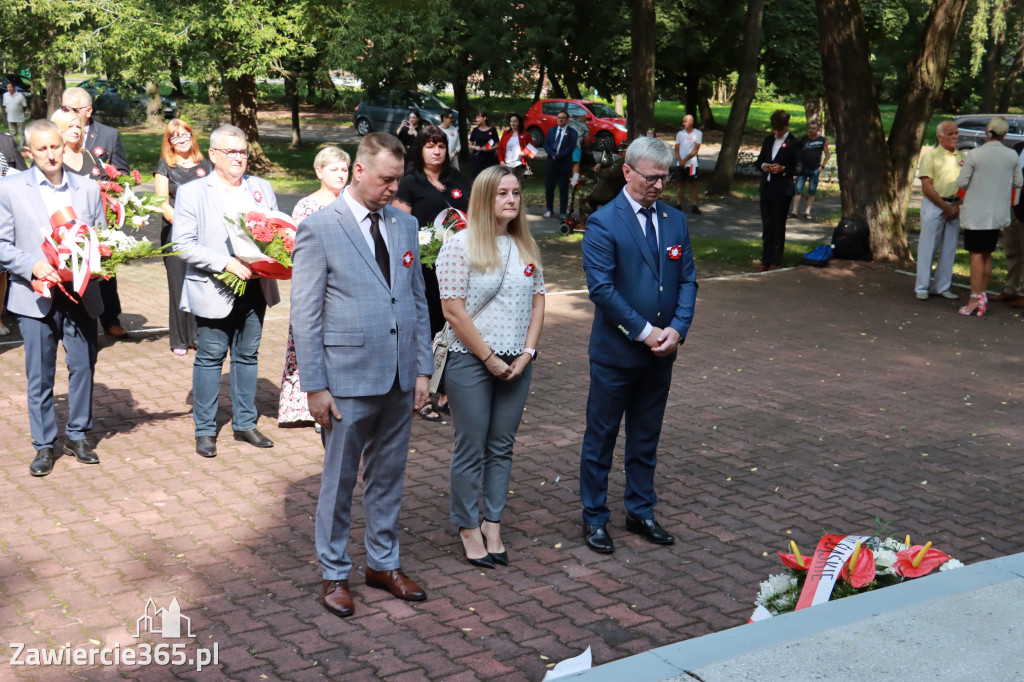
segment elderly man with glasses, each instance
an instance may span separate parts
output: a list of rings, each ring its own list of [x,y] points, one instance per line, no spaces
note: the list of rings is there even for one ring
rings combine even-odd
[[[279,208],[270,182],[246,174],[248,153],[246,135],[237,127],[225,125],[211,133],[209,155],[215,171],[205,178],[182,185],[178,190],[172,236],[187,266],[180,309],[195,314],[197,324],[197,348],[193,371],[193,410],[195,429],[196,452],[203,457],[216,457],[216,416],[222,367],[229,350],[231,357],[230,382],[234,438],[260,448],[272,448],[273,442],[255,428],[258,416],[255,401],[258,372],[258,353],[266,308],[280,302],[277,282],[266,278],[249,284],[242,295],[236,296],[216,275],[227,272],[244,281],[256,277],[246,260],[235,255],[233,245],[237,228],[228,220],[251,211],[275,211]]]
[[[580,466],[580,494],[583,510],[583,535],[588,548],[599,553],[613,553],[614,543],[606,528],[611,515],[607,504],[608,482],[619,428],[625,414],[625,529],[657,545],[670,545],[675,539],[655,520],[655,473],[658,444],[678,346],[684,342],[694,314],[697,285],[685,214],[659,199],[665,187],[674,152],[657,138],[639,137],[627,147],[623,169],[626,185],[618,196],[589,217],[582,245],[584,270],[595,311],[589,347],[591,380]]]

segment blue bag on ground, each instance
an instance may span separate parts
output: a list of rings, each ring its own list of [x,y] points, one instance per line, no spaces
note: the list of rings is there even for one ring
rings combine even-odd
[[[825,244],[816,247],[811,251],[804,255],[800,264],[818,267],[827,267],[832,256],[833,252],[833,246]]]

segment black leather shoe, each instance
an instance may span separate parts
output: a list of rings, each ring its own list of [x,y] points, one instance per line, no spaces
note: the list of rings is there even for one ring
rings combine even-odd
[[[202,436],[196,436],[196,452],[200,455],[207,458],[212,458],[216,456],[216,438],[213,436],[204,435]]]
[[[65,440],[63,453],[70,456],[73,455],[80,462],[86,464],[99,464],[99,459],[95,452],[91,450],[85,440]]]
[[[598,553],[605,554],[610,554],[614,552],[614,544],[604,525],[596,525],[584,524],[584,535],[587,546],[592,550]]]
[[[37,451],[36,456],[30,465],[30,472],[32,476],[39,477],[46,476],[52,471],[54,462],[53,448],[42,448]]]
[[[272,440],[267,437],[255,428],[243,431],[234,431],[234,440],[243,441],[259,448],[272,448],[274,444]]]
[[[649,542],[660,545],[670,545],[675,542],[675,538],[662,528],[660,524],[653,517],[648,519],[636,519],[627,514],[626,517],[626,530],[640,535]]]

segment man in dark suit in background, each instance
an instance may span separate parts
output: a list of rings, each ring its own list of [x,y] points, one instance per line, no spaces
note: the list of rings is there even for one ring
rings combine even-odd
[[[573,166],[572,155],[578,141],[578,133],[568,125],[569,121],[568,113],[563,110],[557,114],[558,125],[549,130],[544,143],[544,147],[547,157],[545,188],[546,192],[546,210],[544,217],[548,218],[552,217],[555,186],[557,182],[559,192],[559,218],[564,219],[567,209],[567,198],[569,181]]]
[[[606,504],[609,474],[620,424],[625,413],[625,528],[656,544],[672,544],[675,538],[664,530],[654,516],[656,454],[677,348],[684,341],[694,315],[697,286],[695,268],[684,214],[667,204],[657,201],[668,181],[673,154],[667,145],[656,138],[640,137],[627,148],[623,169],[626,185],[620,195],[589,217],[582,247],[585,273],[595,312],[589,347],[591,374],[586,429],[581,452],[580,485],[585,542],[595,553],[612,553],[615,547],[606,527],[610,514]]]
[[[85,126],[83,148],[90,150],[103,164],[110,164],[126,175],[131,169],[118,130],[92,119],[93,105],[91,93],[79,87],[70,87],[63,91],[61,109],[78,113],[84,118]],[[117,278],[99,281],[99,289],[103,299],[104,311],[100,318],[100,323],[107,334],[116,338],[123,338],[128,335],[120,323],[121,305],[117,288]]]
[[[30,430],[36,455],[30,466],[32,476],[44,476],[50,473],[61,451],[85,464],[95,464],[100,461],[84,439],[93,426],[91,408],[94,369],[97,351],[97,316],[102,312],[102,303],[95,280],[87,284],[80,301],[73,300],[58,287],[62,279],[42,251],[44,232],[49,224],[63,224],[72,217],[87,225],[100,227],[106,224],[98,183],[62,169],[64,144],[57,125],[47,120],[35,120],[25,128],[26,145],[35,164],[31,170],[7,177],[0,181],[0,265],[11,274],[9,308],[17,316],[24,341]],[[68,370],[68,417],[63,448],[56,453],[58,431],[54,392],[58,342],[63,342]],[[33,278],[51,284],[49,298],[40,295],[32,286]],[[64,282],[65,290],[73,285],[69,282]]]
[[[0,153],[4,158],[3,164],[18,171],[22,171],[27,170],[27,163],[19,150],[14,136],[8,133],[0,133]],[[2,165],[0,165],[0,176],[7,175]]]
[[[780,108],[771,115],[770,122],[773,133],[765,138],[756,164],[762,172],[760,188],[760,201],[763,229],[763,246],[761,272],[780,268],[782,264],[787,216],[794,191],[794,178],[802,172],[800,157],[800,143],[788,130],[790,115]]]

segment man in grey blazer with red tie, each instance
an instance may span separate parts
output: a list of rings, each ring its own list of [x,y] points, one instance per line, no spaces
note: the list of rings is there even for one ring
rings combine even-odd
[[[88,283],[79,300],[72,297],[70,281],[58,287],[62,279],[42,251],[43,238],[52,230],[51,223],[62,224],[72,217],[89,226],[105,227],[105,215],[97,182],[62,170],[64,144],[57,125],[47,120],[35,120],[25,128],[26,147],[35,165],[30,170],[0,180],[0,265],[11,274],[8,309],[17,316],[24,341],[30,430],[36,455],[29,468],[33,477],[50,474],[55,460],[61,453],[75,457],[80,463],[95,464],[100,461],[85,439],[92,426],[91,404],[97,348],[97,319],[104,307],[95,281]],[[58,342],[64,345],[68,370],[68,418],[63,449],[56,448],[58,429],[53,394]],[[48,297],[42,296],[32,286],[33,279],[51,284]]]
[[[668,180],[673,154],[666,144],[652,137],[639,137],[628,146],[623,167],[626,186],[617,198],[590,216],[582,245],[584,268],[595,311],[589,346],[591,378],[580,470],[580,495],[583,508],[584,539],[588,547],[598,553],[613,553],[614,543],[607,529],[610,514],[607,504],[608,480],[620,424],[625,414],[625,528],[660,546],[674,543],[674,537],[664,530],[653,514],[657,499],[654,486],[658,443],[678,346],[684,342],[694,314],[697,285],[685,214],[658,200]]]
[[[216,416],[223,363],[230,349],[231,363],[230,378],[233,437],[259,448],[270,448],[274,443],[256,428],[258,416],[255,399],[258,376],[258,353],[266,307],[278,304],[280,298],[276,281],[256,277],[246,261],[235,254],[232,235],[236,229],[228,220],[251,211],[275,211],[279,207],[270,182],[246,174],[248,151],[244,131],[226,124],[213,131],[210,138],[210,155],[215,171],[205,178],[182,185],[177,194],[172,239],[187,265],[180,308],[197,316],[197,347],[193,370],[193,411],[197,454],[209,458],[216,456]],[[243,280],[250,280],[242,296],[236,296],[216,275],[228,272]]]
[[[401,570],[397,529],[413,411],[425,405],[433,364],[429,318],[419,257],[418,226],[414,218],[390,205],[404,170],[404,147],[396,137],[385,133],[370,133],[361,141],[352,170],[352,183],[332,205],[310,216],[299,225],[293,257],[291,317],[301,388],[307,394],[310,413],[323,428],[325,459],[316,517],[316,549],[322,572],[322,600],[328,611],[343,618],[355,612],[348,580],[353,565],[348,552],[353,491],[362,457],[367,584],[409,601],[423,601],[427,594]]]

